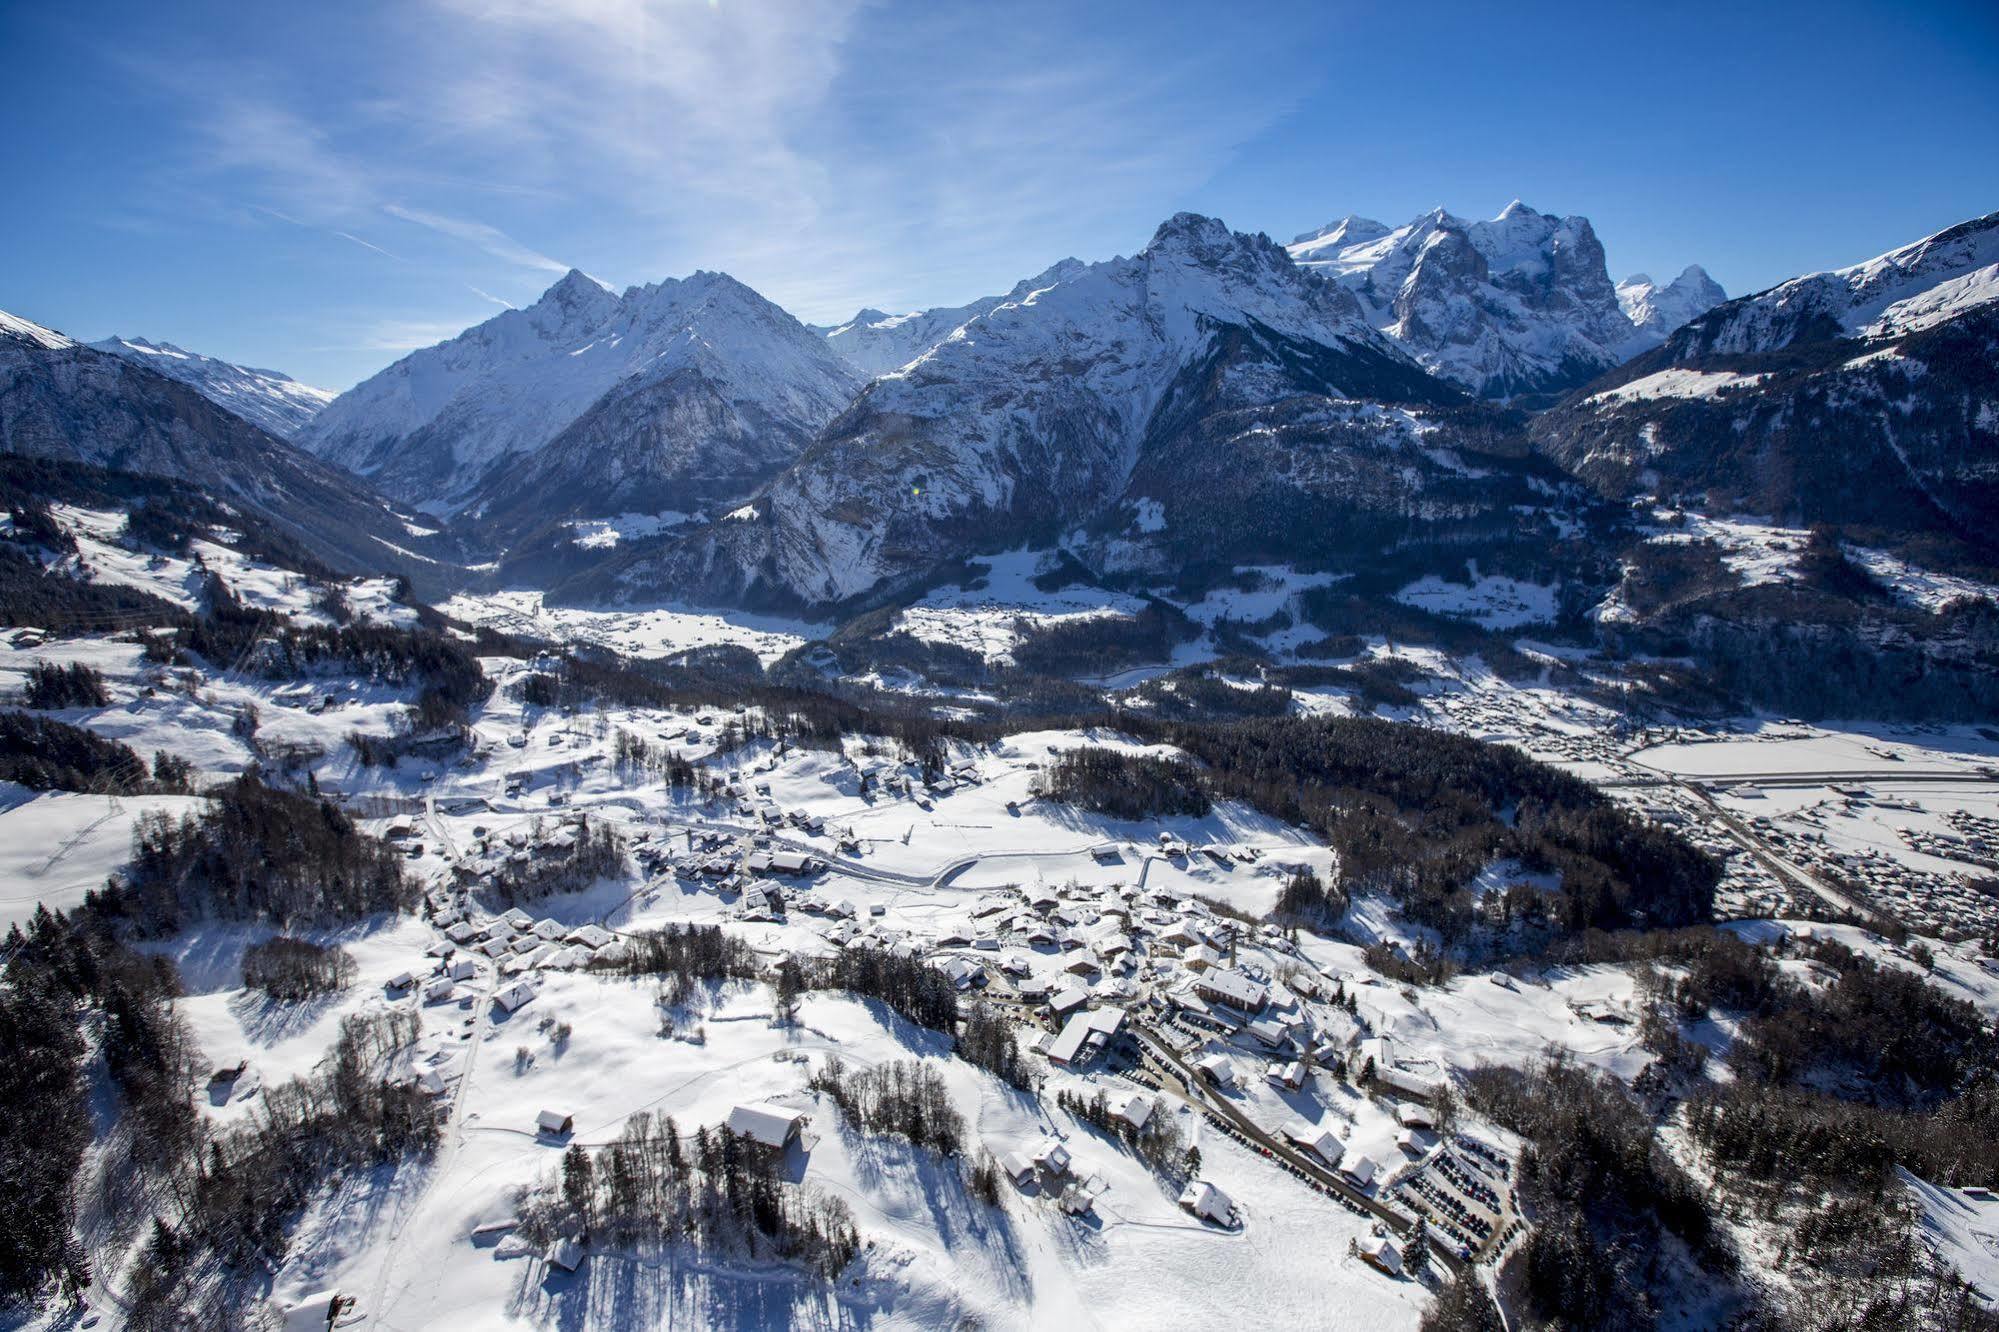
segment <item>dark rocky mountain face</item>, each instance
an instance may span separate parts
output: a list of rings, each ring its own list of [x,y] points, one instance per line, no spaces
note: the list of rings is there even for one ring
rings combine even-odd
[[[124,358],[67,342],[53,346],[22,338],[0,337],[0,449],[33,458],[80,463],[185,481],[226,502],[248,508],[273,523],[334,568],[345,571],[397,570],[422,577],[437,567],[388,504],[347,473],[298,450],[222,408],[194,388]]]
[[[1827,522],[1902,543],[1947,539],[1991,562],[1999,540],[1999,303],[1985,298],[1993,268],[1981,261],[1999,258],[1999,225],[1987,218],[1847,270],[1801,278],[1765,293],[1722,305],[1675,334],[1660,348],[1583,388],[1531,426],[1537,448],[1606,495],[1651,494],[1682,498],[1711,510],[1759,513],[1799,526]]]
[[[1366,324],[1351,294],[1302,272],[1268,239],[1234,234],[1214,220],[1184,215],[1167,222],[1140,256],[1097,265],[980,316],[903,373],[874,382],[752,506],[721,520],[678,549],[625,567],[627,583],[661,583],[706,596],[833,603],[886,594],[938,563],[973,551],[1055,537],[1070,527],[1103,519],[1124,502],[1137,470],[1194,445],[1217,414],[1281,411],[1290,398],[1314,398],[1335,412],[1365,401],[1438,408],[1463,402]],[[1377,430],[1414,435],[1405,423],[1354,415],[1340,434]],[[1238,498],[1249,477],[1219,478],[1207,501],[1224,506]],[[1266,455],[1258,478],[1272,482],[1290,466]]]

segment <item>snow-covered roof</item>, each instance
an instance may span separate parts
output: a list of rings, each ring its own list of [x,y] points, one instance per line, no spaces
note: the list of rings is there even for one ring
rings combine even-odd
[[[784,1107],[763,1104],[739,1104],[732,1109],[726,1124],[732,1132],[749,1137],[767,1147],[778,1148],[784,1147],[805,1117],[801,1112]]]
[[[330,1327],[339,1293],[334,1290],[322,1290],[302,1297],[285,1310],[284,1332],[323,1332]]]
[[[1197,983],[1198,987],[1216,999],[1240,1008],[1253,1010],[1261,1007],[1266,1000],[1267,992],[1264,986],[1235,971],[1224,969],[1212,968],[1203,974]]]
[[[1070,1063],[1091,1044],[1100,1045],[1120,1029],[1125,1015],[1122,1009],[1102,1008],[1073,1014],[1049,1047],[1046,1055],[1054,1062]]]
[[[1226,1224],[1233,1215],[1233,1201],[1219,1188],[1206,1180],[1196,1180],[1189,1183],[1180,1196],[1180,1205],[1205,1218]]]

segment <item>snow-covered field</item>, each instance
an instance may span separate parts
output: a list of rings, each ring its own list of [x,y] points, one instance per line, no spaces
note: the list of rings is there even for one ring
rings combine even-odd
[[[633,657],[655,658],[704,647],[731,645],[747,648],[767,665],[816,634],[820,627],[794,620],[735,611],[711,611],[674,606],[601,610],[546,606],[539,591],[517,590],[483,594],[459,594],[438,607],[454,618],[500,631],[524,634],[558,642],[579,642],[603,646]]]
[[[1440,614],[1472,620],[1490,629],[1512,629],[1555,621],[1559,588],[1553,585],[1537,584],[1497,575],[1479,576],[1473,567],[1468,584],[1448,581],[1429,574],[1397,591],[1394,598],[1401,603]]]

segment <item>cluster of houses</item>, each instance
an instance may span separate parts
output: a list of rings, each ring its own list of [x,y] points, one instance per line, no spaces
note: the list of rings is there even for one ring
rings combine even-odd
[[[1875,795],[1863,788],[1835,788],[1834,799],[1783,815],[1782,822],[1765,815],[1754,816],[1748,821],[1757,835],[1782,856],[1809,873],[1863,888],[1869,903],[1919,931],[1945,938],[1977,937],[1989,927],[1990,901],[1975,884],[1999,870],[1999,821],[1958,810],[1943,814],[1944,828],[1892,824],[1893,834],[1907,849],[1953,868],[1931,868],[1878,846],[1842,844],[1829,837],[1826,824],[1835,813],[1846,817],[1918,812],[1920,808],[1912,802]]]
[[[490,918],[476,919],[465,905],[453,905],[434,916],[443,938],[429,949],[439,959],[432,975],[423,983],[424,1002],[441,1002],[452,998],[452,984],[476,974],[476,957],[489,961],[501,976],[517,976],[532,971],[578,969],[599,960],[615,961],[627,946],[602,927],[592,924],[571,926],[546,918],[538,920],[520,908]]]

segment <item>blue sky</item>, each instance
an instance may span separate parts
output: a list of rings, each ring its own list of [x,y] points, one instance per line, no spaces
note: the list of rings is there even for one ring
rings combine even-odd
[[[1434,206],[1489,217],[1516,196],[1545,211],[1588,214],[1608,249],[1613,278],[1703,263],[1733,294],[1868,256],[1999,205],[1999,6],[1984,4],[1407,4],[908,4],[859,0],[406,0],[301,6],[107,1],[86,5],[0,4],[0,306],[84,337],[145,334],[341,389],[402,354],[536,295],[571,264],[621,287],[706,267],[732,272],[807,320],[968,301],[1070,255],[1092,260],[1138,249],[1165,215],[1191,208],[1282,239],[1352,211],[1395,223]]]

